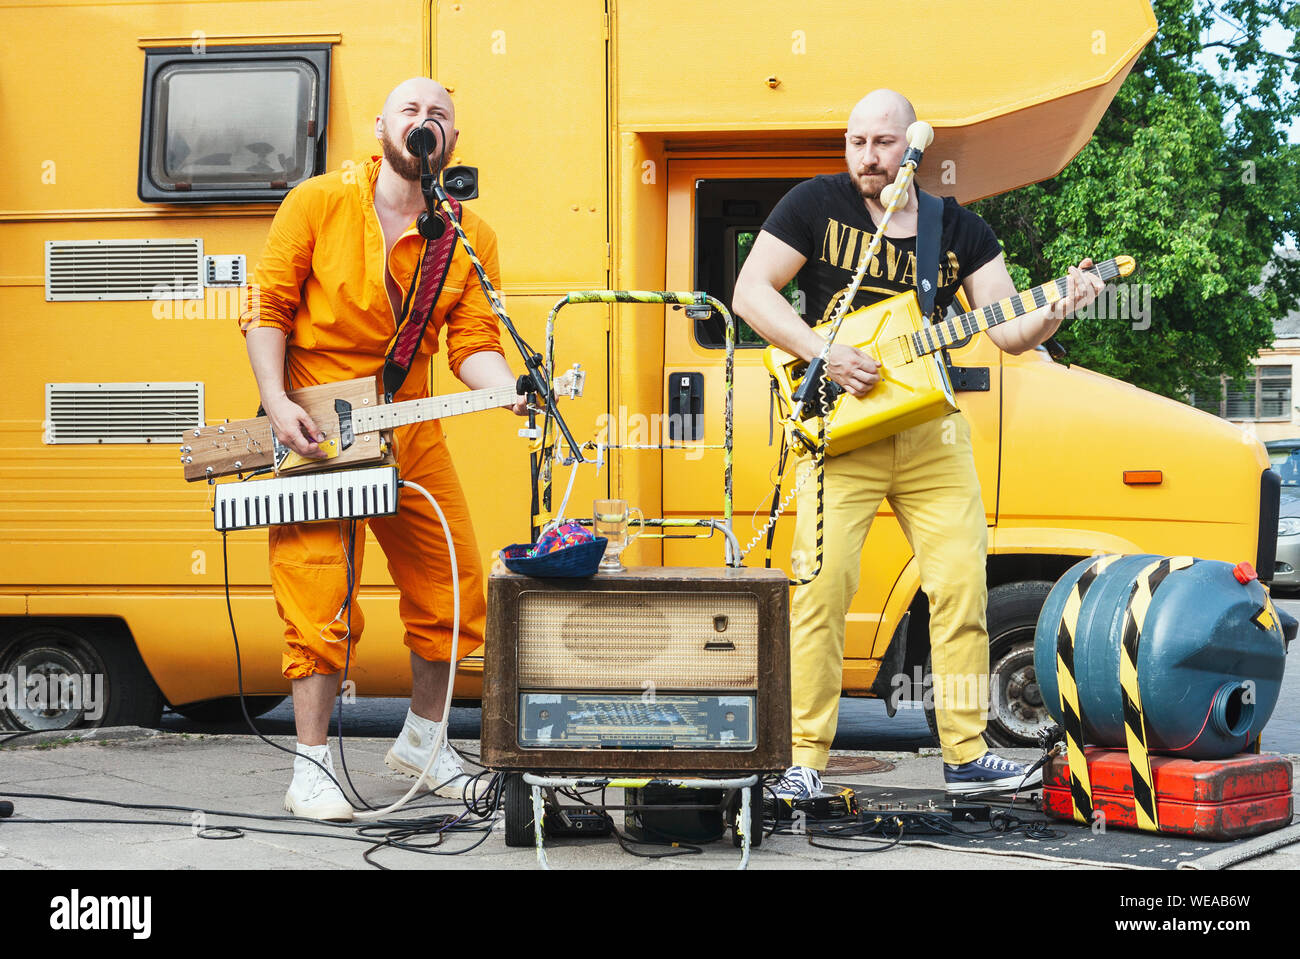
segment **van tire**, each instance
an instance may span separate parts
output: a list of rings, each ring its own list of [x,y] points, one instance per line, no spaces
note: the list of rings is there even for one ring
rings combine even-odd
[[[6,640],[0,640],[0,675],[9,675],[8,688],[19,694],[19,675],[91,677],[88,702],[68,702],[68,708],[61,708],[59,703],[47,700],[47,708],[39,711],[15,708],[25,703],[8,701],[0,703],[0,728],[21,732],[121,726],[156,726],[160,720],[164,700],[128,634],[97,624],[41,624],[24,626]],[[92,701],[102,691],[102,704]]]
[[[1036,625],[1044,603],[1054,584],[1046,581],[1030,580],[999,585],[989,590],[987,612],[990,669],[989,716],[984,737],[992,746],[1031,747],[1038,745],[1036,736],[1051,725],[1052,721],[1042,700],[1034,672],[1033,655]],[[928,726],[937,739],[938,733],[932,700],[927,700],[924,710]],[[931,676],[931,662],[927,653],[925,676]]]

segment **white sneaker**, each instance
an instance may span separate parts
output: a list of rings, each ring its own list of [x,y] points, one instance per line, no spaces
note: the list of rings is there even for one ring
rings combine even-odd
[[[472,777],[466,773],[461,757],[442,738],[442,728],[440,723],[416,716],[408,711],[407,721],[397,739],[386,755],[385,764],[398,773],[412,777],[419,777],[429,760],[430,753],[435,743],[441,744],[438,755],[420,785],[441,797],[473,801],[477,796],[477,782],[471,787]]]
[[[792,803],[813,798],[821,793],[822,787],[819,770],[796,765],[789,767],[778,783],[776,790],[776,797]]]
[[[328,821],[352,821],[354,810],[339,788],[311,759],[315,759],[333,774],[332,760],[328,745],[313,747],[299,743],[294,763],[294,776],[284,800],[285,810],[299,817]]]

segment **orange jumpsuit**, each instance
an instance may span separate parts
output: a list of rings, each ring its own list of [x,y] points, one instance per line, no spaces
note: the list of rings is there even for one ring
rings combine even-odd
[[[364,165],[314,177],[290,191],[278,210],[254,276],[255,306],[240,320],[244,330],[270,325],[286,333],[286,389],[373,375],[381,383],[385,355],[396,329],[396,318],[385,288],[384,269],[389,269],[405,295],[425,246],[412,224],[395,243],[385,265],[383,235],[374,206],[374,188],[381,162],[374,156]],[[271,578],[288,645],[282,671],[289,680],[342,670],[349,648],[362,634],[364,617],[354,598],[364,555],[365,527],[357,523],[350,634],[341,611],[347,593],[346,522],[272,526],[269,537]],[[406,646],[428,661],[449,661],[454,608],[445,536],[436,514],[419,492],[403,491],[397,515],[367,520],[388,560],[389,571],[399,589]],[[428,489],[443,510],[452,531],[459,574],[461,610],[458,658],[481,647],[486,615],[482,569],[467,507],[438,421],[397,428],[395,435],[400,475]],[[445,325],[449,368],[456,375],[465,359],[479,351],[501,352],[498,326],[467,255],[458,243],[423,339],[395,402],[429,396],[429,364]],[[494,286],[500,286],[496,236],[490,227],[469,209],[463,209],[462,227]]]

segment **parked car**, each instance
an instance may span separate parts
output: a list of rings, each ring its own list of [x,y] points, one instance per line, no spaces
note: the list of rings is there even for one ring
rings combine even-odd
[[[1300,438],[1269,441],[1266,445],[1271,465],[1281,478],[1281,498],[1279,516],[1276,562],[1272,584],[1275,588],[1300,589]]]

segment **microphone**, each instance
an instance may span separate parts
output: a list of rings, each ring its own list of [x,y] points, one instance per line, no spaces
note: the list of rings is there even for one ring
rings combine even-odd
[[[414,156],[431,155],[434,151],[437,144],[436,133],[429,127],[423,124],[410,130],[406,138],[405,143],[408,153]]]
[[[916,121],[908,127],[907,136],[909,147],[923,151],[933,142],[934,134],[932,126],[924,121]]]
[[[914,168],[920,165],[924,150],[933,142],[934,132],[932,126],[926,122],[917,120],[908,127],[906,132],[908,143],[908,148],[903,158],[902,165],[910,165]]]

